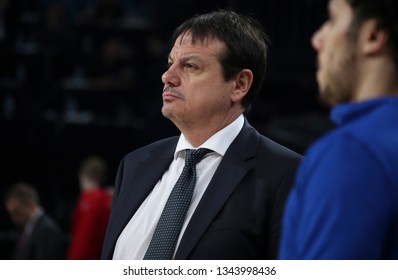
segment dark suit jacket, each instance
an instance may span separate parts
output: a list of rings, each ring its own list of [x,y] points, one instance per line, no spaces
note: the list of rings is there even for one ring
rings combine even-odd
[[[228,149],[206,190],[191,219],[182,238],[174,259],[276,259],[280,228],[281,215],[286,197],[291,187],[297,165],[301,157],[297,154],[261,135],[245,121],[245,125]],[[171,163],[178,140],[178,136],[159,141],[130,153],[122,161],[118,170],[111,214],[102,254],[102,259],[111,259],[117,239],[124,228]]]
[[[30,236],[22,247],[16,249],[14,256],[15,259],[26,260],[61,260],[65,259],[68,242],[67,236],[63,233],[61,229],[50,217],[44,214],[39,217],[36,223]]]

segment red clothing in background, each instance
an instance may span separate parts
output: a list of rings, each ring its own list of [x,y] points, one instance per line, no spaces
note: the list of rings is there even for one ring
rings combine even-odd
[[[74,211],[72,219],[71,238],[68,252],[67,259],[100,259],[105,233],[109,218],[111,203],[111,193],[105,190],[101,188],[85,191],[81,193]]]

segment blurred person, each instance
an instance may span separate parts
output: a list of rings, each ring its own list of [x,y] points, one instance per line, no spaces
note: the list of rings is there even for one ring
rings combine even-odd
[[[317,78],[321,99],[332,106],[331,117],[339,126],[315,143],[308,151],[305,159],[300,167],[285,209],[280,254],[280,259],[398,259],[398,97],[398,2],[394,0],[329,0],[329,18],[312,37],[312,45],[318,53],[318,65]]]
[[[173,122],[180,131],[180,135],[155,142],[128,154],[121,161],[117,175],[110,219],[102,255],[104,259],[276,259],[281,211],[300,159],[299,155],[259,134],[249,123],[242,113],[249,110],[259,92],[265,75],[268,41],[262,27],[255,19],[229,11],[221,10],[189,19],[177,28],[172,38],[173,46],[168,57],[168,68],[161,78],[164,85],[162,114]]]
[[[94,155],[83,160],[80,167],[78,177],[79,175],[80,193],[73,213],[70,237],[70,244],[67,255],[67,259],[76,259],[80,260],[87,259],[100,259],[102,246],[109,217],[112,195],[108,188],[104,185],[107,174],[107,163],[101,158]]]
[[[67,237],[54,220],[45,213],[39,202],[39,195],[33,186],[23,182],[19,182],[10,187],[5,196],[5,205],[11,219],[14,224],[23,230],[17,244],[13,258],[23,260],[52,260],[65,259],[67,244]]]

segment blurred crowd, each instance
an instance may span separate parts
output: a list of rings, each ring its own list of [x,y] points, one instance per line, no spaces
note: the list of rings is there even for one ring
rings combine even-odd
[[[149,66],[156,65],[152,60],[157,59],[157,55],[163,56],[163,43],[154,24],[155,9],[151,7],[157,1],[98,0],[75,1],[15,0],[11,1],[3,0],[0,9],[0,40],[1,46],[0,87],[3,92],[2,97],[2,115],[6,118],[37,118],[55,122],[60,118],[73,123],[89,123],[95,121],[96,114],[106,116],[112,121],[134,124],[130,119],[148,111],[139,112],[142,108],[142,93],[139,89],[153,84],[147,80],[145,71],[152,70],[151,75],[155,75],[160,72]]]
[[[79,185],[79,195],[71,208],[67,209],[68,222],[66,226],[47,213],[40,200],[40,195],[36,187],[26,182],[16,182],[6,190],[4,197],[5,208],[15,229],[13,238],[9,238],[8,243],[3,241],[3,248],[6,243],[9,247],[8,253],[2,248],[3,257],[14,259],[31,260],[72,259],[70,260],[100,259],[102,247],[110,212],[113,187],[105,186],[105,181],[108,170],[107,164],[101,157],[91,156],[83,160],[77,174]]]
[[[157,115],[159,102],[158,93],[161,87],[160,76],[164,69],[170,35],[175,26],[188,16],[218,8],[230,8],[253,13],[264,25],[271,38],[272,44],[268,77],[270,88],[274,93],[268,95],[267,103],[257,113],[256,117],[267,118],[277,113],[285,113],[290,111],[278,105],[280,98],[289,97],[292,101],[285,101],[291,111],[314,108],[314,80],[311,75],[314,67],[313,54],[307,40],[324,15],[321,9],[324,1],[305,0],[297,1],[242,1],[232,0],[216,1],[176,0],[169,2],[153,0],[0,0],[0,64],[1,116],[6,119],[33,118],[53,122],[62,120],[68,123],[108,123],[121,126],[142,127],[148,119]],[[301,109],[294,105],[298,95],[303,100]],[[283,91],[284,95],[275,94],[276,90]]]

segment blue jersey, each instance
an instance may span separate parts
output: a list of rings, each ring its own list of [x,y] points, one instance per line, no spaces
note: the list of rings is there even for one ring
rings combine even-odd
[[[332,119],[337,123],[338,127],[315,143],[308,151],[297,173],[295,183],[285,206],[279,259],[398,259],[398,98],[390,97],[370,100],[357,103],[337,105],[331,112]]]

